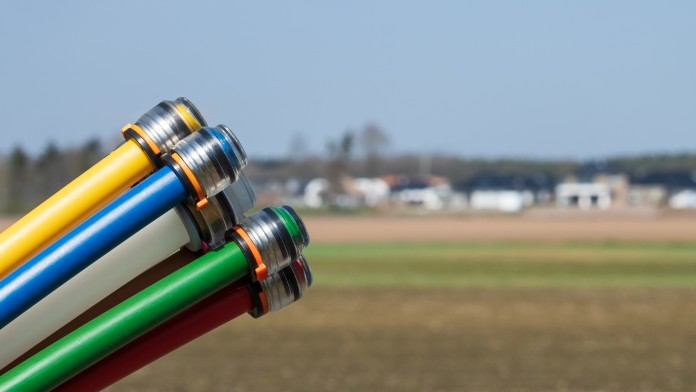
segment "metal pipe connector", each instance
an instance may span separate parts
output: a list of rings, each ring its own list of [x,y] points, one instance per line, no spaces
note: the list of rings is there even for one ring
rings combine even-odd
[[[140,117],[135,123],[126,125],[122,131],[125,138],[137,141],[154,163],[161,164],[158,158],[163,154],[170,152],[177,143],[208,124],[198,110],[188,99],[182,97],[172,101],[163,101]]]
[[[301,299],[306,289],[311,287],[313,282],[313,275],[305,256],[301,255],[299,258],[283,269],[279,273],[272,275],[267,279],[259,284],[259,296],[256,308],[250,312],[251,316],[258,318],[270,312],[278,311]]]
[[[206,127],[180,141],[165,158],[165,162],[175,169],[182,180],[193,195],[199,209],[208,205],[208,198],[216,195],[236,181],[241,176],[241,171],[247,164],[246,153],[234,133],[227,127],[222,124],[214,128]]]
[[[280,207],[274,207],[266,208],[246,218],[232,231],[232,236],[248,254],[249,260],[254,260],[256,264],[253,269],[252,277],[259,281],[263,281],[270,275],[277,273],[289,265],[292,261],[297,260],[309,243],[310,239],[305,224],[292,208],[288,206]]]
[[[212,199],[208,205],[200,210],[188,203],[177,207],[177,212],[187,228],[191,240],[187,246],[188,250],[198,251],[206,247],[211,250],[217,250],[226,243],[226,233],[230,231],[244,219],[245,213],[253,208],[256,202],[256,197],[252,186],[246,175],[242,172],[238,180]]]

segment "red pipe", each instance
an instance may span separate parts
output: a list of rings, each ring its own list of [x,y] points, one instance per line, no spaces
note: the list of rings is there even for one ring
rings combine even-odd
[[[254,303],[249,285],[243,284],[233,284],[202,301],[115,352],[58,387],[55,391],[95,391],[103,389],[182,346],[228,322],[248,312],[254,308]]]

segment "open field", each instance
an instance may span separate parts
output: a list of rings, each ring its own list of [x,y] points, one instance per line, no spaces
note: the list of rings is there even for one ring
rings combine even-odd
[[[370,242],[376,243],[417,241],[424,242],[497,241],[602,241],[608,240],[625,241],[696,241],[696,217],[692,215],[676,215],[643,218],[617,217],[604,218],[593,215],[591,219],[583,219],[578,217],[550,219],[540,219],[524,217],[428,217],[309,217],[305,220],[316,243],[325,242],[333,243]]]
[[[427,217],[310,217],[306,220],[314,242],[307,252],[315,272],[316,284],[301,302],[261,320],[242,317],[116,384],[111,391],[577,391],[696,391],[696,362],[692,360],[696,346],[696,218],[677,214],[661,217],[593,219],[534,219],[527,217],[459,218]]]
[[[564,243],[530,242],[450,244],[318,244],[308,251],[318,282],[302,302],[260,320],[244,317],[189,345],[112,387],[113,391],[483,391],[688,391],[696,389],[696,362],[692,361],[696,339],[696,244],[677,243],[577,242]]]

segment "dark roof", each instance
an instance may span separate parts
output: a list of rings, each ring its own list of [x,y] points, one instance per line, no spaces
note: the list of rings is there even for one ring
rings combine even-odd
[[[580,181],[586,180],[591,182],[595,176],[603,174],[623,174],[624,172],[616,163],[605,161],[607,160],[596,160],[592,161],[586,162],[579,166],[573,173]]]
[[[414,175],[411,176],[407,175],[393,175],[393,176],[382,177],[390,186],[391,192],[398,192],[406,190],[419,190],[450,183],[443,177]]]
[[[395,185],[391,187],[391,192],[400,192],[406,190],[417,190],[429,188],[431,186],[427,182],[423,181],[411,181],[407,182],[402,182]]]
[[[669,188],[696,188],[696,171],[682,170],[678,170],[676,171],[669,171],[653,172],[642,174],[638,174],[631,177],[630,180],[632,184],[643,185],[662,185]]]
[[[469,180],[456,184],[455,188],[459,190],[529,190],[533,191],[546,190],[553,190],[556,184],[552,177],[544,173],[539,172],[532,175],[525,176],[521,175],[481,174],[476,176]]]

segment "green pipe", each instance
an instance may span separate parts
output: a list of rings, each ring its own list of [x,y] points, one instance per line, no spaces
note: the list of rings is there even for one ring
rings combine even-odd
[[[0,391],[37,391],[48,390],[67,380],[95,362],[194,304],[221,289],[233,281],[243,278],[248,272],[249,267],[246,258],[236,244],[230,244],[219,251],[207,254],[135,295],[47,348],[0,377]]]
[[[238,243],[234,242],[215,252],[211,252],[164,278],[69,334],[0,377],[0,391],[46,391],[56,387],[118,349],[231,283],[249,274],[250,265],[244,252]],[[239,226],[247,232],[256,235],[273,232],[290,234],[291,241],[274,240],[268,237],[256,244],[265,255],[272,248],[283,246],[291,250],[291,254],[281,255],[278,251],[275,260],[264,260],[283,267],[295,259],[308,243],[308,236],[301,221],[288,206],[281,209],[265,209],[248,218]],[[287,211],[292,212],[290,216],[282,216]]]

